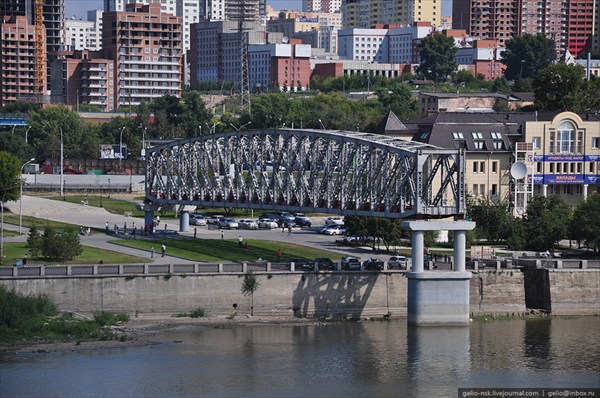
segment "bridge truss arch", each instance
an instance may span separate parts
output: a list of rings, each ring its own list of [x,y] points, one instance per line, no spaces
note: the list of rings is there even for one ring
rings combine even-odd
[[[465,215],[464,163],[464,149],[450,150],[392,137],[359,132],[315,130],[280,129],[266,130],[234,131],[175,141],[147,150],[146,203],[254,209],[271,209],[301,212],[314,212],[397,218],[436,218]]]

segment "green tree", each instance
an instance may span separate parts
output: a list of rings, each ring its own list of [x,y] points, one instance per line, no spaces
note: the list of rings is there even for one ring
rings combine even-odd
[[[527,206],[527,211],[523,219],[523,233],[525,244],[527,249],[537,251],[543,251],[552,249],[553,245],[564,239],[568,236],[568,227],[570,218],[570,212],[569,208],[561,197],[554,195],[549,197],[537,196],[532,199]]]
[[[251,315],[254,316],[254,308],[253,297],[254,293],[260,285],[260,283],[256,277],[256,275],[251,271],[247,271],[244,277],[241,290],[244,295],[251,295]]]
[[[549,66],[541,71],[538,77],[534,80],[533,84],[535,96],[535,104],[538,109],[548,111],[561,111],[586,112],[598,109],[600,94],[600,86],[593,81],[589,82],[584,79],[585,71],[583,67],[579,65],[568,65],[564,63],[560,63]]]
[[[29,144],[33,146],[36,158],[40,160],[45,159],[52,159],[56,164],[60,159],[61,135],[62,130],[64,153],[64,157],[69,158],[80,158],[97,157],[98,147],[90,148],[89,145],[85,145],[86,139],[86,129],[79,115],[75,112],[63,106],[52,106],[31,112],[28,123],[32,127],[29,132]]]
[[[27,247],[29,250],[31,257],[39,257],[42,253],[43,245],[43,241],[39,229],[34,225],[30,227],[27,239]]]
[[[453,38],[437,33],[432,33],[421,40],[417,47],[421,60],[421,64],[417,67],[416,72],[422,75],[426,78],[438,82],[443,82],[447,81],[449,76],[457,70],[457,64],[454,59],[457,49]]]
[[[4,206],[4,203],[8,201],[14,201],[20,198],[21,166],[22,166],[20,159],[9,153],[4,151],[0,151],[0,191],[1,205]]]
[[[596,252],[600,252],[600,193],[594,193],[585,200],[579,203],[575,208],[571,225],[572,237],[580,241],[585,241],[588,248],[590,248]]]
[[[467,204],[467,211],[472,220],[476,222],[476,226],[475,230],[477,239],[481,239],[497,243],[506,240],[510,235],[510,228],[512,215],[509,213],[508,204],[504,202],[498,203],[493,202],[487,197],[469,200]]]
[[[388,87],[379,89],[376,91],[378,99],[382,106],[387,111],[392,110],[400,119],[407,120],[414,118],[418,115],[418,109],[417,102],[413,97],[411,88],[408,84],[400,83],[395,83]]]
[[[505,77],[509,80],[514,80],[518,77],[523,78],[534,78],[538,76],[539,71],[550,65],[556,58],[556,53],[555,42],[542,34],[533,35],[529,34],[520,35],[506,41],[505,45],[506,49],[501,55],[501,62],[506,65]]]
[[[50,259],[65,260],[72,260],[83,252],[83,248],[80,242],[80,238],[76,230],[72,228],[66,228],[61,231],[57,231],[50,227],[46,227],[42,236],[41,254],[46,258]]]

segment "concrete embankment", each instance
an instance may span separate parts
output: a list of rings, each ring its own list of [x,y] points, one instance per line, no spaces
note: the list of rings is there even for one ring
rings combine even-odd
[[[25,295],[44,293],[51,297],[62,311],[90,312],[100,310],[133,313],[180,313],[202,307],[211,315],[241,314],[250,313],[253,305],[255,315],[349,318],[390,315],[405,316],[407,311],[407,280],[404,272],[358,272],[314,273],[282,272],[282,273],[255,273],[260,285],[253,295],[244,295],[241,290],[244,277],[243,273],[199,275],[140,275],[92,277],[25,277],[1,278],[0,283]],[[472,314],[523,314],[529,309],[542,309],[554,314],[600,315],[600,270],[538,270],[525,272],[515,269],[485,270],[473,273],[470,286],[471,310]]]

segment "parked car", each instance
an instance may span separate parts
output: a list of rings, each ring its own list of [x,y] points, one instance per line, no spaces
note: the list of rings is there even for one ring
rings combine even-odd
[[[260,219],[257,223],[258,227],[261,229],[273,229],[278,227],[277,223],[275,220],[267,218],[263,218],[265,219]]]
[[[383,270],[384,266],[384,262],[383,261],[376,258],[370,258],[364,262],[363,266],[365,270],[375,270],[379,271]]]
[[[346,227],[337,225],[331,225],[329,226],[324,228],[319,232],[326,235],[344,235],[347,231]]]
[[[279,212],[277,213],[276,213],[280,219],[285,219],[292,220],[292,222],[295,218],[295,216],[288,212]]]
[[[325,221],[325,225],[343,225],[344,223],[343,219],[339,217],[328,217]]]
[[[258,225],[258,224],[255,220],[249,219],[240,219],[238,222],[239,228],[242,229],[247,229],[254,230],[259,228]]]
[[[316,258],[314,261],[314,265],[316,265],[318,270],[336,270],[337,268],[336,264],[330,259],[328,258]]]
[[[341,266],[343,270],[361,270],[361,262],[358,258],[349,256],[348,257],[344,257],[341,261]]]
[[[311,227],[311,222],[309,218],[307,217],[302,213],[298,213],[295,215],[294,222],[300,227]]]
[[[213,215],[207,219],[207,224],[219,224],[219,220],[225,217],[222,215]]]
[[[279,228],[287,228],[292,227],[290,228],[295,228],[296,226],[295,222],[289,219],[285,218],[281,218],[277,220],[277,224]]]
[[[203,215],[199,214],[191,214],[189,220],[189,224],[192,225],[204,226],[207,225],[207,220]]]
[[[290,263],[294,263],[296,272],[297,271],[313,271],[314,269],[314,262],[310,260],[302,258],[291,258],[293,259],[289,259]]]
[[[278,215],[270,213],[265,213],[259,217],[259,220],[266,219],[268,219],[276,221],[279,217]]]
[[[374,237],[370,236],[347,236],[343,238],[343,243],[345,244],[352,245],[356,245],[367,244],[371,243],[375,240]]]
[[[410,263],[409,259],[405,256],[391,256],[389,260],[388,261],[388,268],[391,269],[397,268],[398,269],[405,269],[403,270],[409,269],[409,263]]]
[[[226,218],[222,217],[224,218],[219,219],[219,226],[220,228],[231,229],[238,229],[239,225],[237,221],[231,218]]]

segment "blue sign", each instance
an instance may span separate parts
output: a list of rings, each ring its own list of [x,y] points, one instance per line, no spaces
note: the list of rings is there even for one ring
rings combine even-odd
[[[307,23],[318,23],[318,17],[315,18],[299,17],[300,18],[296,18],[296,22]]]
[[[600,161],[600,155],[564,154],[556,154],[552,155],[533,155],[533,161],[538,162],[584,162],[582,161],[591,162]],[[531,157],[527,160],[532,161]]]
[[[543,175],[539,174],[533,176],[533,181],[534,185],[540,185],[544,184],[551,185],[565,185],[578,184],[582,185],[584,184],[595,185],[600,184],[600,175],[585,174],[549,174]],[[531,183],[531,175],[528,175],[528,183]]]

